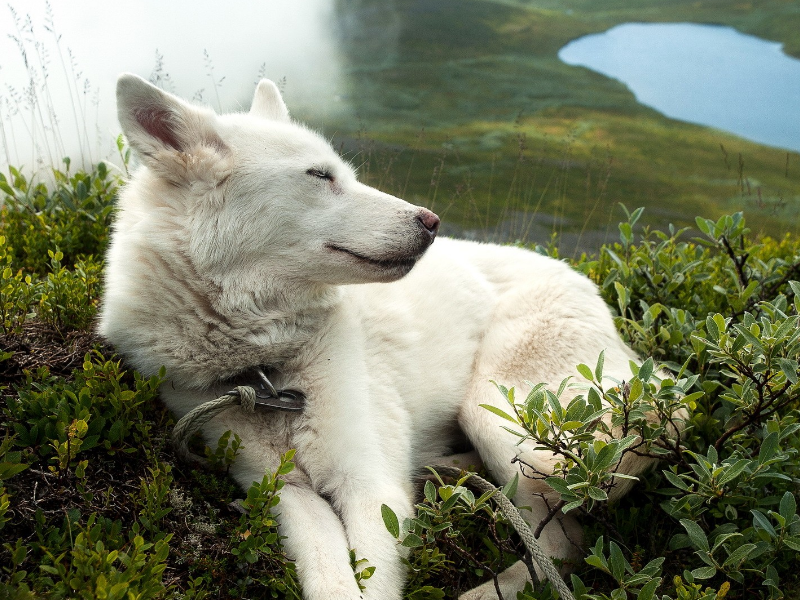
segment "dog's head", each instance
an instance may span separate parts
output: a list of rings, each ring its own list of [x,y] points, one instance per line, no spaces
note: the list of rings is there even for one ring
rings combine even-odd
[[[239,289],[269,277],[301,283],[338,284],[391,281],[406,275],[434,240],[440,220],[434,213],[359,183],[352,168],[344,162],[321,136],[290,120],[288,111],[276,85],[265,79],[258,84],[250,113],[218,115],[209,109],[193,106],[133,75],[121,75],[117,88],[119,119],[128,141],[145,167],[137,172],[129,185],[136,193],[126,193],[122,204],[135,195],[135,211],[169,213],[169,227],[176,227],[197,273],[223,286],[234,281]]]

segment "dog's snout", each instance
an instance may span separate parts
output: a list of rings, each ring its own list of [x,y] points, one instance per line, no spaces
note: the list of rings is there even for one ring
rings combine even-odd
[[[418,220],[424,228],[432,237],[437,234],[440,223],[440,219],[436,214],[426,209],[421,209],[421,210],[417,217]]]

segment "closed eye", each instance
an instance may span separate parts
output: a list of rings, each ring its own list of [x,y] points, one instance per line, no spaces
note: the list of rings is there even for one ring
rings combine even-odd
[[[306,171],[307,174],[313,177],[330,181],[334,181],[334,177],[331,172],[326,169],[312,168]]]

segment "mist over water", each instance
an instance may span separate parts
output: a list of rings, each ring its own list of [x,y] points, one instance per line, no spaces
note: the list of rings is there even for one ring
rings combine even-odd
[[[243,0],[223,6],[218,2],[178,0],[139,0],[133,3],[111,4],[102,0],[73,0],[48,4],[43,0],[13,0],[0,10],[0,135],[0,169],[10,164],[24,167],[28,173],[39,167],[59,164],[66,155],[77,165],[115,158],[114,138],[121,132],[116,118],[115,81],[120,72],[133,72],[180,96],[207,104],[219,111],[248,110],[257,79],[265,76],[279,83],[294,114],[313,115],[318,126],[346,111],[347,78],[342,65],[339,36],[333,24],[334,0]]]

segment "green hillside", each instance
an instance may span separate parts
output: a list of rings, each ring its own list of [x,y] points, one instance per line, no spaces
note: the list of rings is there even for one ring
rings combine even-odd
[[[581,241],[602,239],[616,203],[647,207],[646,217],[652,224],[686,223],[697,211],[712,215],[743,209],[756,229],[775,235],[798,228],[800,205],[800,155],[761,146],[715,130],[671,120],[639,104],[623,84],[584,69],[560,63],[556,52],[570,40],[629,21],[689,21],[730,25],[744,32],[784,42],[788,51],[800,56],[800,4],[775,0],[757,3],[665,1],[626,2],[610,0],[512,2],[427,0],[384,3],[365,0],[339,3],[336,11],[349,70],[345,98],[353,112],[323,126],[345,150],[354,151],[353,163],[362,166],[369,181],[444,213],[446,223],[490,237],[503,230],[507,239],[536,231],[536,238],[556,232],[595,232]],[[313,123],[313,114],[297,113]]]

